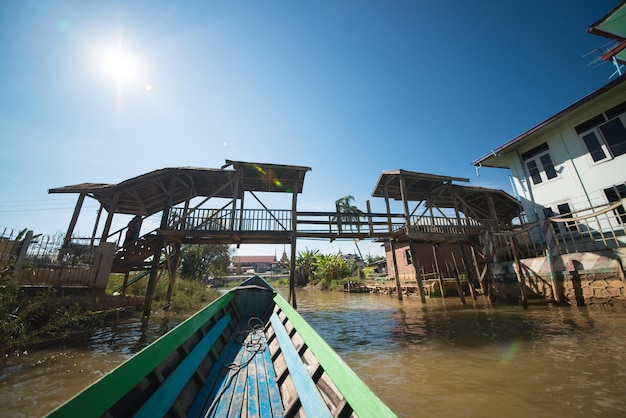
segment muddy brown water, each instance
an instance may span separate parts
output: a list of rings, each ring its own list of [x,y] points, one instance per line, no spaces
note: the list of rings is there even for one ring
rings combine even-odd
[[[399,301],[394,297],[376,295],[310,291],[299,291],[298,310],[317,331],[388,405],[402,417],[551,417],[592,416],[605,417],[626,416],[626,311],[607,308],[532,306],[527,310],[514,306],[491,305],[481,300],[462,306],[458,298],[430,299],[423,306],[418,298],[412,297]],[[182,321],[183,317],[154,315],[146,325],[136,318],[126,319],[115,325],[101,328],[84,344],[62,350],[42,350],[11,358],[0,369],[0,417],[42,416]]]

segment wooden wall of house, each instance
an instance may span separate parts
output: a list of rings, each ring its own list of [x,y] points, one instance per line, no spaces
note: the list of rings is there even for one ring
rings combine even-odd
[[[440,271],[444,278],[452,278],[455,268],[455,262],[458,269],[459,273],[466,273],[466,269],[459,244],[440,244],[437,249],[437,252]],[[432,244],[415,244],[415,247],[420,266],[425,275],[424,279],[434,279],[436,270]],[[398,271],[401,279],[406,280],[415,279],[415,270],[410,259],[408,244],[398,244],[396,247],[396,256]],[[466,260],[469,264],[470,273],[474,278],[476,275],[476,268],[473,261],[471,249],[469,245],[465,245]],[[385,251],[389,276],[393,277],[393,261],[389,243],[385,243]],[[482,270],[484,264],[478,255],[479,268]]]

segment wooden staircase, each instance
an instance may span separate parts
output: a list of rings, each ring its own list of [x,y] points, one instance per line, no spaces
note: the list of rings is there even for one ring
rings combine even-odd
[[[115,273],[124,273],[129,271],[150,269],[150,263],[145,260],[154,255],[154,246],[156,242],[157,236],[155,232],[152,232],[140,237],[135,241],[119,248],[113,261],[112,272]]]

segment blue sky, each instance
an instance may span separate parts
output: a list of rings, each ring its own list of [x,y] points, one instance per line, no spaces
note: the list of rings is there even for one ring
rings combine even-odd
[[[36,233],[51,234],[67,229],[77,195],[48,195],[50,188],[85,182],[115,183],[159,168],[180,166],[221,167],[225,159],[310,166],[299,202],[300,210],[332,210],[338,197],[354,195],[354,204],[364,209],[369,198],[374,211],[384,211],[384,202],[370,197],[381,171],[399,169],[471,178],[471,184],[510,190],[507,170],[482,170],[479,178],[470,162],[607,83],[614,70],[611,64],[589,65],[599,53],[585,54],[607,44],[607,39],[585,33],[586,29],[618,4],[619,0],[437,1],[323,1],[307,2],[267,1],[14,1],[0,2],[0,193],[0,227],[33,229]],[[355,252],[354,243],[298,242],[298,249]],[[97,204],[87,204],[77,226],[81,235],[90,235]],[[238,255],[282,254],[282,247],[242,245]],[[377,244],[360,243],[363,254],[383,255]]]

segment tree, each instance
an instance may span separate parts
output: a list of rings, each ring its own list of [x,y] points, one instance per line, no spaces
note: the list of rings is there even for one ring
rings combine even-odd
[[[289,270],[290,268],[290,260],[287,255],[285,251],[283,251],[283,253],[279,263],[280,268],[284,270]]]
[[[357,223],[358,225],[359,218],[363,213],[355,206],[351,205],[351,202],[355,199],[350,194],[339,199],[335,203],[337,212],[341,214],[340,217],[341,223],[346,224],[350,224],[350,228],[352,231],[352,224]],[[336,217],[332,220],[336,221]]]
[[[231,259],[232,251],[229,245],[221,244],[192,244],[181,247],[181,261],[179,269],[179,275],[183,278],[193,280],[203,280],[209,276],[225,275]]]
[[[326,289],[330,288],[331,281],[341,279],[352,276],[357,269],[357,267],[354,259],[346,259],[340,251],[339,253],[319,256],[317,262],[315,273],[315,277],[319,280],[320,285],[322,289]]]
[[[368,254],[365,259],[366,264],[370,265],[375,263],[379,261],[385,261],[387,257],[379,255],[374,256],[370,254]]]
[[[316,267],[318,256],[318,250],[308,250],[300,251],[296,259],[296,268],[294,273],[295,281],[295,286],[305,286],[313,276]]]

